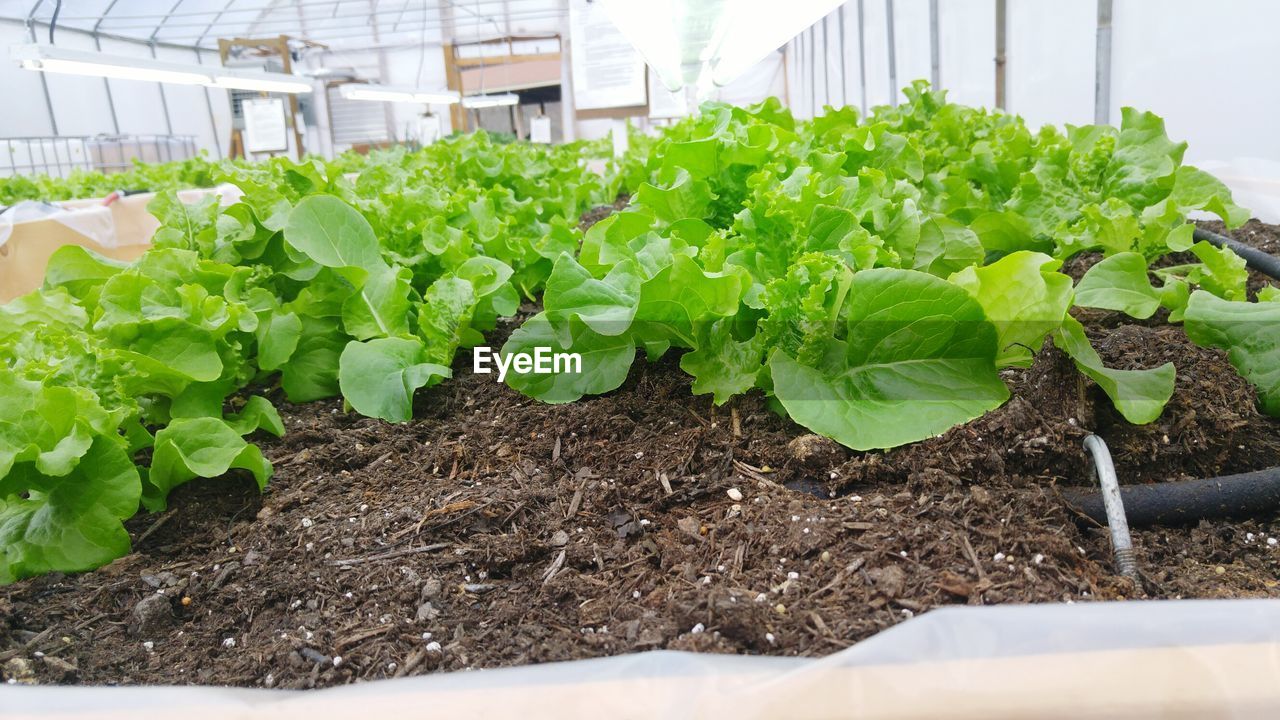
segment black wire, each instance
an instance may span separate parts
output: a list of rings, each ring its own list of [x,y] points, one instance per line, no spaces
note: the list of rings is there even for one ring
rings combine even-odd
[[[55,0],[55,5],[49,26],[49,43],[54,45],[54,35],[58,18],[62,4],[62,0]]]

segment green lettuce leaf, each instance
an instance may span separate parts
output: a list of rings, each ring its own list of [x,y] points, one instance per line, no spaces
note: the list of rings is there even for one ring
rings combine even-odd
[[[411,419],[413,394],[417,389],[434,384],[451,376],[451,370],[445,366],[424,361],[425,349],[422,341],[415,338],[382,338],[349,343],[343,351],[339,360],[339,382],[343,395],[355,410],[366,416],[379,418],[393,422],[405,422]]]
[[[247,470],[254,476],[260,489],[265,486],[272,473],[272,466],[262,455],[258,447],[246,442],[236,428],[219,418],[201,417],[197,418],[178,418],[156,433],[151,465],[143,484],[142,502],[152,512],[163,511],[167,506],[167,496],[172,489],[197,477],[216,478],[235,468]]]
[[[1280,302],[1230,302],[1202,290],[1192,294],[1185,313],[1185,331],[1191,340],[1201,346],[1220,348],[1226,350],[1231,363],[1242,376],[1258,388],[1262,410],[1270,416],[1280,416]]]
[[[81,571],[95,568],[129,552],[130,540],[122,522],[137,512],[141,493],[139,473],[127,454],[120,439],[99,435],[88,448],[81,462],[70,472],[56,476],[45,475],[32,463],[21,463],[11,468],[0,480],[0,586],[25,577],[53,571]]]
[[[1000,366],[1028,366],[1031,362],[1033,353],[1039,351],[1047,336],[1059,328],[1072,301],[1072,283],[1069,277],[1056,271],[1062,262],[1047,255],[1026,251],[1018,251],[984,267],[969,267],[951,276],[950,281],[968,291],[981,306],[987,317],[997,327],[999,347],[996,363]]]
[[[1089,269],[1076,287],[1075,304],[1086,307],[1099,308],[1123,312],[1132,317],[1143,319],[1151,317],[1159,307],[1164,306],[1176,313],[1185,307],[1189,291],[1186,283],[1174,278],[1167,278],[1164,286],[1157,288],[1152,285],[1148,276],[1148,263],[1143,255],[1133,252],[1124,252],[1107,257]]]
[[[981,307],[964,290],[934,276],[915,271],[882,269],[856,273],[847,296],[849,323],[846,341],[834,345],[820,366],[803,365],[781,350],[773,351],[769,363],[775,394],[793,420],[856,450],[890,448],[936,435],[1000,406],[1010,394],[996,371],[997,330],[985,317]]]
[[[1134,424],[1150,423],[1159,417],[1173,393],[1176,373],[1173,363],[1166,363],[1158,368],[1142,370],[1124,370],[1107,368],[1089,342],[1082,325],[1069,315],[1054,336],[1054,344],[1070,356],[1078,369],[1101,387],[1124,418]]]

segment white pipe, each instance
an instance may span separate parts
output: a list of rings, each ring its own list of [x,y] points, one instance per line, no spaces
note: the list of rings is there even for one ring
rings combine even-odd
[[[1084,439],[1084,447],[1092,457],[1092,468],[1101,488],[1117,569],[1120,574],[1135,581],[1139,580],[1135,555],[1128,524],[1113,462],[1106,443],[1100,437],[1091,434]]]

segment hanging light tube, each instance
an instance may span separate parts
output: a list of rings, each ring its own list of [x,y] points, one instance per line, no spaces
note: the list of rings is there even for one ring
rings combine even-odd
[[[220,68],[213,70],[213,82],[211,86],[230,89],[296,94],[313,92],[311,82],[292,75],[245,69]]]
[[[36,71],[152,82],[289,93],[307,93],[313,91],[310,83],[291,75],[250,70],[161,61],[149,58],[122,56],[48,45],[25,44],[10,46],[10,57],[25,69]]]
[[[506,94],[490,95],[476,95],[463,98],[462,102],[463,106],[469,109],[476,109],[516,105],[519,101],[519,96],[511,93]]]
[[[205,85],[211,82],[210,75],[202,68],[188,64],[170,63],[144,58],[132,58],[46,45],[11,45],[9,56],[25,69],[44,72],[191,85]]]
[[[459,94],[453,91],[431,90],[421,88],[358,83],[351,83],[340,86],[339,91],[341,97],[348,100],[354,100],[396,103],[441,104],[445,105],[459,103]]]

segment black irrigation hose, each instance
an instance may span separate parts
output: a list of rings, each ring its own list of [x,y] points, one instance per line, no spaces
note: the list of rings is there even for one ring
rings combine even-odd
[[[1120,493],[1128,525],[1137,527],[1155,525],[1186,525],[1203,519],[1248,517],[1268,513],[1280,508],[1280,466],[1258,471],[1211,478],[1121,487]],[[1064,489],[1063,498],[1089,519],[1105,526],[1107,517],[1101,493]]]
[[[1123,516],[1131,527],[1189,524],[1204,519],[1245,517],[1276,511],[1280,506],[1280,466],[1263,470],[1233,475],[1183,481],[1121,487],[1119,491]],[[1195,240],[1208,242],[1217,247],[1227,247],[1245,260],[1248,267],[1280,281],[1280,258],[1230,238],[1196,227],[1193,234]],[[1104,526],[1109,524],[1103,493],[1078,490],[1064,490],[1062,498],[1082,514],[1082,518]]]
[[[62,5],[62,0],[56,0],[49,26],[49,44],[54,45],[54,35],[58,20],[58,18]]]
[[[1267,275],[1280,281],[1280,259],[1272,255],[1228,237],[1223,236],[1197,227],[1193,232],[1194,239],[1208,242],[1218,247],[1228,247],[1246,261],[1248,267],[1256,271]]]

